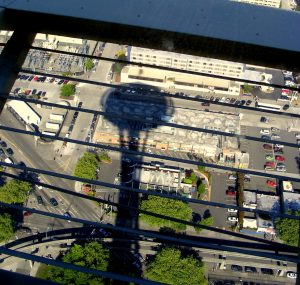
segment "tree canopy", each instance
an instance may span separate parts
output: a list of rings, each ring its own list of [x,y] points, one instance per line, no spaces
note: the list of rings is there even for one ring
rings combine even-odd
[[[212,216],[208,216],[210,217],[204,218],[200,221],[196,223],[202,225],[207,226],[212,226],[214,222],[214,218]],[[196,227],[195,226],[195,230],[198,232],[202,231],[203,229],[204,228]]]
[[[92,153],[86,152],[78,161],[75,168],[74,174],[77,178],[78,177],[86,179],[95,180],[96,178],[96,170],[98,167],[99,163],[98,159],[96,155]]]
[[[190,221],[192,216],[192,210],[187,203],[181,201],[153,196],[149,196],[147,200],[142,200],[140,208],[143,210],[175,218],[181,219],[186,221]],[[151,225],[162,227],[167,227],[171,228],[175,230],[186,230],[186,225],[147,215],[141,213],[141,219],[147,223]]]
[[[62,261],[89,268],[99,269],[100,270],[107,271],[109,259],[109,250],[104,248],[100,243],[94,241],[86,244],[83,246],[76,244],[75,243],[70,250],[62,259]],[[82,273],[80,272],[53,266],[47,266],[37,277],[53,281],[59,283],[64,284],[68,284],[84,285],[89,284],[93,285],[104,284],[103,278],[94,275]]]
[[[293,219],[283,218],[278,218],[275,223],[277,232],[281,240],[283,240],[286,244],[299,247],[299,229],[300,231],[299,225],[299,221]],[[298,216],[300,216],[300,211],[290,211],[292,210],[288,211],[288,214]]]
[[[156,255],[154,260],[147,265],[146,268],[145,277],[148,279],[168,284],[179,285],[203,285],[208,284],[204,274],[205,270],[203,263],[192,255],[185,256],[180,249],[170,248],[164,248]]]
[[[14,224],[11,215],[7,214],[9,213],[5,213],[0,215],[0,242],[4,241],[8,241],[12,236],[14,232]]]
[[[60,89],[60,93],[62,97],[69,97],[75,94],[76,90],[76,85],[74,84],[63,84]]]
[[[89,58],[87,59],[86,59],[84,63],[84,67],[85,67],[87,71],[88,69],[88,71],[93,69],[94,65],[93,61],[91,61],[93,60]]]
[[[27,195],[31,188],[32,187],[30,183],[13,179],[9,181],[1,187],[0,188],[0,201],[11,204],[15,203],[19,204],[25,202]]]
[[[251,93],[253,89],[253,86],[249,85],[250,84],[245,84],[243,87],[244,94],[245,93]]]
[[[117,62],[115,63],[114,64],[112,68],[113,72],[116,73],[120,74],[122,69],[126,64]],[[116,57],[121,60],[125,60],[126,62],[127,58],[124,51],[120,51],[116,53]]]

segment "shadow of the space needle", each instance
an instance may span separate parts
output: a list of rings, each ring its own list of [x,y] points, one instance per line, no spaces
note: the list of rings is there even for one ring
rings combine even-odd
[[[173,103],[171,99],[160,95],[160,90],[152,86],[135,84],[124,85],[102,97],[101,104],[103,111],[110,113],[128,115],[133,117],[138,116],[150,120],[161,120],[163,116],[172,116],[174,112]],[[119,147],[127,149],[145,152],[148,147],[151,147],[151,140],[149,138],[150,133],[157,125],[149,123],[146,124],[137,120],[126,120],[116,117],[107,116],[104,119],[112,123],[119,135]],[[124,242],[120,242],[120,238],[112,241],[109,270],[115,272],[132,276],[139,276],[141,273],[141,265],[137,258],[130,261],[133,253],[139,253],[139,242],[124,235]],[[142,163],[143,157],[139,155],[129,155],[121,153],[120,169],[121,169],[120,181],[121,185],[130,186],[136,186],[132,179],[133,166]],[[118,208],[116,219],[116,225],[133,229],[139,229],[138,213],[124,209]],[[118,204],[139,208],[139,202],[139,194],[120,190],[118,198]],[[122,266],[116,259],[114,251],[115,248],[123,249],[117,253],[118,257],[124,257]],[[128,87],[135,87],[135,92],[129,91]],[[121,284],[119,281],[112,284]],[[153,92],[154,90],[156,94],[149,94]],[[140,180],[135,178],[135,181]]]

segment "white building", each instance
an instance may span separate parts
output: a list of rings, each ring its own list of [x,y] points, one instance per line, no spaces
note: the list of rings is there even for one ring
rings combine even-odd
[[[128,56],[130,61],[167,67],[186,70],[208,73],[227,76],[235,78],[240,78],[245,68],[244,64],[214,59],[195,56],[164,51],[144,48],[136,47],[128,47]]]
[[[281,0],[236,0],[234,1],[241,2],[250,4],[254,4],[256,5],[272,7],[276,8],[280,8],[281,2]]]
[[[196,56],[158,50],[136,47],[128,47],[128,51],[127,55],[130,61],[140,63],[191,71],[204,73],[204,75],[189,74],[166,70],[161,70],[153,68],[128,65],[121,72],[121,83],[134,83],[139,82],[150,85],[159,87],[165,89],[179,89],[195,91],[209,92],[214,94],[233,95],[240,96],[240,88],[244,83],[231,80],[205,76],[205,74],[211,74],[235,78],[248,79],[258,82],[263,82],[270,83],[272,79],[272,75],[257,71],[247,69],[245,64],[234,62]],[[269,88],[262,87],[262,91],[269,91]]]

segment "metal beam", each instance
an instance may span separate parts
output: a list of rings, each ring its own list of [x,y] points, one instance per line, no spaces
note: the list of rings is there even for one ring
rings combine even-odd
[[[91,0],[87,1],[77,0],[42,0],[16,0],[7,5],[7,1],[2,0],[3,6],[6,10],[4,18],[0,22],[4,23],[2,28],[11,29],[21,28],[32,31],[48,33],[128,44],[216,58],[297,71],[299,67],[300,57],[300,39],[297,35],[300,22],[300,13],[278,9],[238,3],[230,1],[207,0],[166,0],[162,1],[140,0],[123,1],[119,0]]]

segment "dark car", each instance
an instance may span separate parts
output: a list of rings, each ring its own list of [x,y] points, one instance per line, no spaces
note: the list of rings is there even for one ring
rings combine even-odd
[[[245,272],[252,273],[256,273],[257,271],[255,267],[249,266],[245,266]]]
[[[0,148],[0,156],[5,156],[5,154],[2,148]]]
[[[18,94],[18,92],[19,92],[21,88],[15,88],[13,92],[14,94]]]
[[[236,100],[234,104],[236,105],[240,105],[241,103],[241,101],[240,100]]]
[[[73,117],[76,118],[78,117],[79,112],[77,111],[75,112]]]
[[[78,108],[81,108],[83,103],[84,102],[79,102],[78,104]]]
[[[64,80],[60,80],[57,84],[59,85],[63,84]]]
[[[238,265],[231,265],[231,270],[236,271],[242,272],[243,270],[242,266]]]
[[[253,102],[251,100],[247,100],[246,105],[248,106]]]
[[[0,141],[0,146],[4,148],[8,147],[7,146],[6,142],[4,141]]]
[[[284,110],[288,110],[290,106],[287,104],[285,104],[282,109]]]
[[[266,135],[262,135],[261,138],[262,139],[267,140],[271,140],[271,137]]]
[[[31,81],[32,81],[34,77],[35,76],[28,76],[30,77],[26,80]]]
[[[12,149],[10,148],[9,148],[5,150],[6,155],[8,156],[12,156],[14,153]]]
[[[58,206],[58,203],[56,199],[54,198],[50,198],[50,200],[49,200],[52,206]]]
[[[31,94],[34,95],[37,93],[37,89],[33,89]]]
[[[20,161],[18,165],[22,167],[26,167],[26,164],[22,161]]]
[[[45,96],[47,92],[45,91],[43,91],[41,95],[42,97],[46,97]]]
[[[246,103],[245,99],[244,101],[243,99],[240,104],[243,105],[247,104]]]
[[[261,273],[267,275],[274,275],[274,271],[272,269],[268,268],[261,268]]]
[[[17,230],[20,232],[31,234],[32,232],[32,230],[28,227],[22,227]]]
[[[269,119],[266,117],[261,117],[260,122],[264,123],[268,123]]]
[[[208,102],[204,102],[200,105],[205,106],[210,106],[210,103]]]
[[[42,91],[38,91],[37,95],[41,96],[42,95]]]
[[[44,204],[42,196],[37,196],[37,203],[41,205]]]
[[[63,215],[69,218],[71,218],[72,217],[70,213],[69,212],[65,212]],[[69,219],[68,222],[71,222]]]

